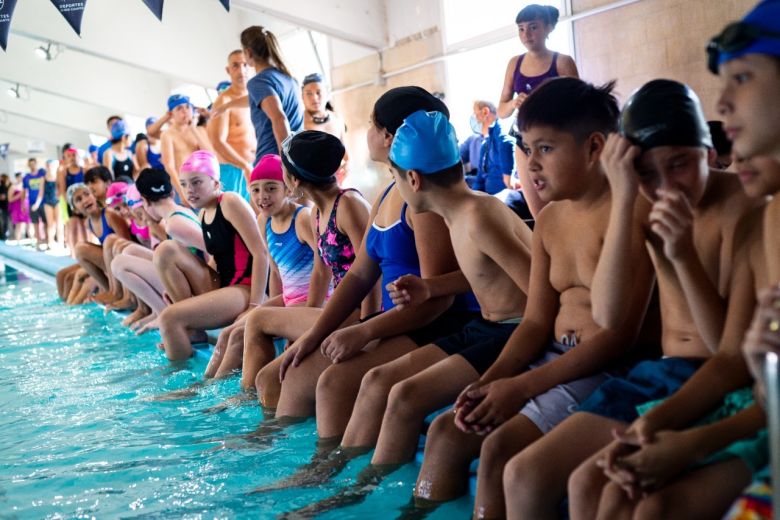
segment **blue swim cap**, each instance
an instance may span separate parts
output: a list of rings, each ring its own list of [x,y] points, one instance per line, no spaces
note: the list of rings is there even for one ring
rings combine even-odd
[[[178,94],[173,94],[168,98],[167,102],[168,110],[171,111],[175,109],[178,105],[186,104],[192,106],[189,96]]]
[[[93,144],[90,144],[88,148],[88,151],[90,154],[99,150],[99,147]]]
[[[304,77],[302,84],[302,86],[305,86],[310,83],[321,83],[323,82],[323,78],[321,74],[317,73],[313,73]]]
[[[460,160],[460,156],[457,138],[454,128],[443,113],[420,110],[409,115],[395,133],[389,154],[390,160],[405,170],[414,170],[424,174],[429,174],[437,172],[457,164]]]
[[[220,93],[227,89],[231,87],[231,82],[229,81],[221,81],[216,87],[217,92]]]
[[[744,46],[737,44],[733,50],[729,48],[729,42],[724,41],[718,57],[718,66],[724,62],[750,54],[762,54],[774,56],[780,56],[780,0],[764,0],[755,6],[737,25],[748,26],[756,30],[755,34],[749,35],[747,40],[743,38]],[[731,27],[732,32],[731,39],[739,42],[744,36],[733,37],[733,29],[730,25],[723,32],[719,38],[724,38]]]
[[[111,134],[112,140],[120,139],[126,135],[130,135],[127,131],[126,123],[122,120],[118,120],[113,123],[111,127]]]
[[[147,127],[157,122],[158,118],[153,116],[150,117],[145,120],[145,127]]]

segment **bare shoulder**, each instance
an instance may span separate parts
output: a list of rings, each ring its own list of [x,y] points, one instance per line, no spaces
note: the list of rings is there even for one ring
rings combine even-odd
[[[368,203],[361,193],[355,190],[347,190],[349,191],[344,191],[340,199],[339,208],[343,206],[354,209],[363,208],[367,209],[370,207]]]
[[[507,234],[515,235],[523,232],[523,228],[528,229],[524,222],[515,215],[512,210],[496,197],[490,195],[475,193],[462,207],[462,222],[469,235],[474,241],[494,240],[502,235]]]
[[[247,202],[240,196],[236,193],[232,192],[223,192],[221,202],[222,210],[229,215],[234,215],[238,213],[247,211],[252,212],[251,208]]]
[[[751,208],[740,218],[736,228],[735,237],[735,248],[748,247],[754,243],[762,241],[762,234],[764,213],[766,208],[766,204],[760,204]]]

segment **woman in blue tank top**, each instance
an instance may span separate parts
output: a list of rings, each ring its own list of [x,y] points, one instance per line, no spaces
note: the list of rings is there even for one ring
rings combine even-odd
[[[570,56],[551,51],[546,45],[546,40],[557,24],[559,12],[555,7],[531,4],[521,10],[516,18],[520,40],[527,52],[510,59],[506,71],[505,78],[498,107],[498,117],[503,118],[510,117],[528,95],[545,80],[560,76],[579,77],[575,62]],[[515,155],[516,168],[522,190],[531,213],[535,217],[544,205],[534,189],[525,164],[525,157],[521,149],[522,144],[519,135],[514,135],[518,139]]]

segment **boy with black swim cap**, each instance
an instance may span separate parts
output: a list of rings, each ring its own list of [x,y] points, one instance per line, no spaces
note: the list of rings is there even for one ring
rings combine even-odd
[[[638,289],[632,266],[647,258],[634,258],[625,253],[632,242],[631,231],[637,218],[643,225],[645,243],[657,277],[661,315],[663,359],[639,363],[625,378],[613,378],[602,385],[575,413],[542,439],[510,461],[504,475],[504,487],[519,490],[506,500],[509,515],[536,518],[553,518],[559,503],[566,496],[568,478],[570,512],[575,519],[593,516],[605,481],[603,470],[594,463],[602,456],[598,452],[612,440],[612,429],[623,429],[638,417],[636,406],[651,400],[663,398],[677,390],[718,347],[729,295],[734,231],[741,216],[755,204],[744,193],[736,176],[710,169],[706,163],[711,140],[698,98],[686,85],[670,80],[653,80],[634,93],[621,113],[620,133],[609,136],[602,158],[612,194],[609,226],[592,284],[593,311],[596,322],[608,329],[620,326],[625,319],[625,300]],[[632,212],[638,193],[653,205],[643,215]],[[588,459],[576,472],[571,471]]]

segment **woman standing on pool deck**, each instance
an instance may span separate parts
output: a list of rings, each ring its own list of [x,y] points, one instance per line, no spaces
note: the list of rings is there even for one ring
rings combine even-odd
[[[557,24],[559,12],[555,7],[532,4],[522,9],[515,18],[520,39],[527,52],[509,59],[498,107],[498,117],[503,118],[510,117],[532,91],[547,79],[562,76],[579,77],[575,62],[570,56],[551,51],[546,45],[546,40]],[[515,160],[519,179],[529,208],[535,217],[545,205],[537,195],[525,164],[525,158],[519,143],[515,150]]]
[[[191,254],[180,255],[180,248],[173,249],[170,255],[163,253],[161,244],[155,254],[155,264],[169,296],[175,303],[163,310],[158,318],[167,358],[173,361],[185,359],[192,354],[191,340],[205,340],[205,330],[228,325],[250,308],[258,306],[262,303],[265,293],[268,269],[268,256],[262,242],[252,209],[244,199],[235,193],[222,193],[219,181],[219,162],[214,154],[203,149],[190,155],[181,167],[180,182],[189,204],[200,211],[203,236],[207,252],[213,256],[216,264],[216,271]]]

